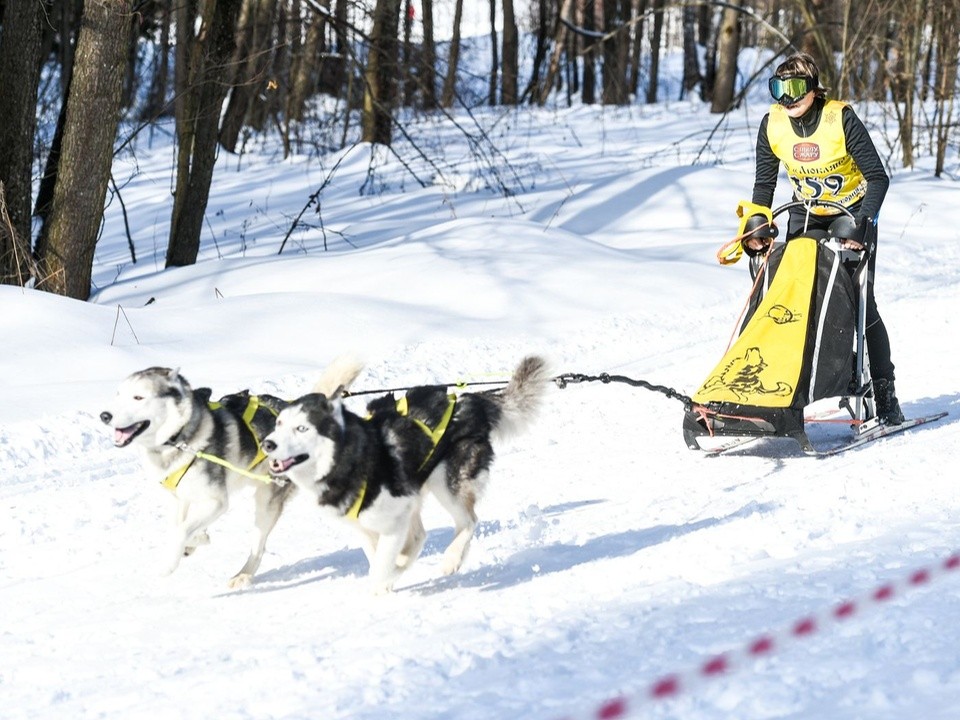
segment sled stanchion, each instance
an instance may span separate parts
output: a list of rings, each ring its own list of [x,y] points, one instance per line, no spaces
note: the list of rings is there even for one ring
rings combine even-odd
[[[761,438],[784,438],[797,442],[804,454],[823,458],[943,417],[939,412],[890,427],[878,417],[866,338],[866,311],[870,290],[869,261],[872,250],[870,242],[861,242],[850,233],[854,217],[849,209],[835,202],[795,201],[770,211],[770,222],[783,212],[802,207],[809,214],[817,207],[826,209],[817,214],[838,216],[821,226],[805,229],[779,246],[768,245],[753,279],[752,287],[725,353],[693,395],[681,427],[688,448],[718,454]],[[849,425],[854,439],[826,446],[817,438],[818,448],[807,435],[806,424],[816,422]],[[804,411],[816,401],[838,398],[849,417],[805,417]]]

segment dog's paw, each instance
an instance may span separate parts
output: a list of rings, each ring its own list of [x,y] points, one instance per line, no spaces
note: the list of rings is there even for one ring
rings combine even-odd
[[[458,571],[462,563],[462,557],[458,555],[445,554],[442,561],[441,568],[441,573],[444,575],[452,575]]]
[[[253,575],[246,573],[239,573],[229,580],[228,585],[229,588],[235,590],[241,590],[250,587],[253,581]]]
[[[386,582],[378,581],[374,581],[371,586],[371,591],[374,596],[381,596],[388,595],[393,592],[393,581]]]
[[[159,557],[158,570],[158,574],[162,577],[171,575],[179,566],[182,559],[188,555],[187,548],[178,542],[166,547]]]
[[[186,545],[183,552],[183,556],[186,557],[195,552],[198,547],[210,544],[210,539],[208,533],[205,531],[195,534]]]

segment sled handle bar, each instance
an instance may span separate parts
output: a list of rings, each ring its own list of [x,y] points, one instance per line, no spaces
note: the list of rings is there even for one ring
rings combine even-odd
[[[855,219],[854,214],[846,207],[834,201],[817,200],[811,201],[792,201],[781,206],[772,211],[771,217],[776,217],[785,211],[797,207],[802,207],[806,208],[812,206],[830,207],[839,210],[852,219]]]

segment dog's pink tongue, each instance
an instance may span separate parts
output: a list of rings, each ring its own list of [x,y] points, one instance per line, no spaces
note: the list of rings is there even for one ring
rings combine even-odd
[[[271,463],[271,469],[275,471],[281,473],[286,471],[290,467],[294,464],[295,460],[294,458],[288,458],[283,460],[273,460]]]
[[[124,428],[115,428],[115,437],[114,441],[115,445],[122,445],[126,443],[132,434],[132,430]]]

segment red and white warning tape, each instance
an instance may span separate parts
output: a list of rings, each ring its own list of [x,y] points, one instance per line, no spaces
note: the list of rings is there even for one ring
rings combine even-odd
[[[653,683],[645,690],[633,696],[625,695],[606,701],[592,711],[564,716],[562,720],[615,720],[633,717],[648,703],[675,698],[690,691],[703,682],[742,669],[750,662],[773,654],[791,642],[805,639],[825,629],[831,624],[843,622],[869,609],[883,604],[911,590],[928,585],[938,577],[960,569],[960,553],[955,553],[935,566],[915,570],[900,581],[883,584],[861,598],[844,601],[827,611],[802,618],[780,631],[763,634],[741,648],[714,656],[692,670],[665,675]]]

